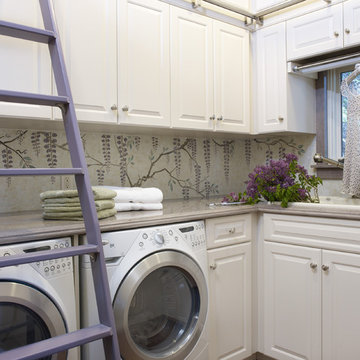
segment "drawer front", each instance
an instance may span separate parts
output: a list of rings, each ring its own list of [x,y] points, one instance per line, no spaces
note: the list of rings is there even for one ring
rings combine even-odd
[[[309,246],[327,249],[360,253],[360,221],[352,220],[344,220],[328,218],[315,218],[300,216],[283,215],[273,214],[264,214],[264,241],[270,241],[298,245]]]
[[[250,241],[252,237],[252,227],[251,214],[247,214],[243,215],[229,216],[206,220],[206,225],[207,247],[209,249]]]

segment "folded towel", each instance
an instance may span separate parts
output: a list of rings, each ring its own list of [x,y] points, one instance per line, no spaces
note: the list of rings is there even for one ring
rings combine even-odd
[[[115,203],[115,209],[118,211],[123,211],[142,210],[160,210],[164,209],[162,203],[131,203],[127,202],[129,203]]]
[[[76,190],[49,190],[51,191],[46,191],[40,194],[40,196],[41,200],[57,198],[71,198],[78,197],[78,191]],[[116,192],[108,188],[102,187],[92,187],[93,194],[94,196],[94,200],[112,199],[113,198],[117,195]]]
[[[163,199],[163,194],[161,190],[157,188],[153,187],[151,188],[129,187],[101,186],[104,188],[113,190],[116,192],[115,203],[125,203],[129,202],[136,203],[161,203]]]
[[[79,203],[53,203],[55,204],[47,203],[42,205],[43,208],[45,212],[49,213],[50,212],[66,212],[81,211],[80,201]],[[95,206],[97,211],[101,210],[110,209],[114,208],[115,203],[112,199],[110,200],[96,200],[95,202]]]
[[[45,219],[62,220],[83,220],[82,213],[81,211],[75,211],[71,212],[43,212],[43,218]],[[116,215],[116,211],[115,208],[111,208],[113,209],[108,209],[97,211],[97,213],[98,219],[102,219]]]

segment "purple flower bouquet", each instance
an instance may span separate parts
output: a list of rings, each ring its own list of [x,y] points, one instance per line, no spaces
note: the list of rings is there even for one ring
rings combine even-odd
[[[247,185],[245,193],[231,193],[223,199],[223,202],[229,202],[242,201],[247,204],[255,204],[263,199],[272,202],[281,202],[281,207],[287,207],[289,202],[319,202],[318,193],[318,185],[322,184],[322,180],[318,177],[309,175],[306,169],[297,163],[298,157],[293,154],[287,154],[283,159],[270,161],[269,165],[256,166],[253,171],[248,175],[249,179],[246,183]]]

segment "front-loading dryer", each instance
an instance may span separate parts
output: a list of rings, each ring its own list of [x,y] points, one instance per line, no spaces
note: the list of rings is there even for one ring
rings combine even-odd
[[[76,308],[73,266],[72,258],[68,257],[15,266],[0,268],[0,353],[52,337],[76,330]],[[43,241],[29,242],[20,244],[0,246],[0,256],[5,256],[59,248],[71,246],[71,238],[60,238]],[[45,360],[79,360],[79,352],[76,348],[40,359]]]
[[[208,360],[207,322],[208,296],[207,261],[204,222],[198,221],[132,230],[103,233],[102,238],[115,320],[122,359],[128,360]],[[98,319],[89,256],[84,256],[81,263],[81,321],[83,327],[98,323]],[[83,346],[82,360],[105,360],[102,343],[98,341]]]

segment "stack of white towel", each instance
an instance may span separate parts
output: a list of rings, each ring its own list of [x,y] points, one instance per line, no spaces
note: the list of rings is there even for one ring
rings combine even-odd
[[[120,211],[143,210],[162,210],[163,208],[162,202],[163,198],[163,194],[161,190],[157,188],[126,187],[104,186],[104,187],[115,191],[117,195],[114,199],[115,203],[115,208],[118,212]]]

